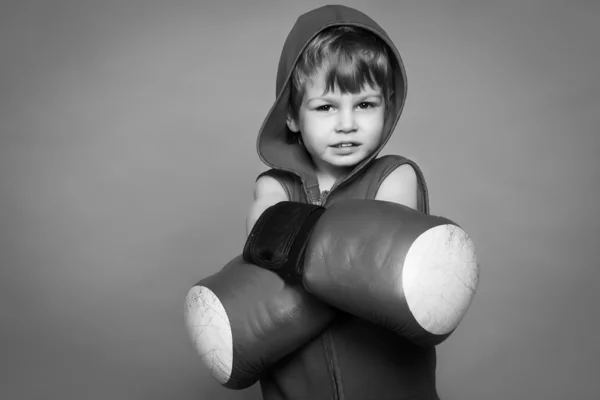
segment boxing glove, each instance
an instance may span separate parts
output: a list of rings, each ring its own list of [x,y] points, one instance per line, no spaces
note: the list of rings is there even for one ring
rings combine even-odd
[[[244,389],[254,384],[261,376],[265,369],[312,339],[330,323],[334,315],[334,310],[311,295],[300,286],[289,286],[275,273],[244,261],[239,255],[232,260],[220,271],[196,283],[187,294],[185,301],[185,321],[192,344],[215,379],[224,386],[231,389]]]
[[[316,206],[279,203],[264,212],[255,225],[245,245],[244,255],[247,260],[302,282],[306,290],[328,304],[371,322],[382,325],[420,345],[427,346],[440,344],[456,329],[472,301],[479,279],[479,269],[472,240],[462,228],[447,218],[427,215],[400,204],[374,200],[350,200],[334,204],[325,210]]]

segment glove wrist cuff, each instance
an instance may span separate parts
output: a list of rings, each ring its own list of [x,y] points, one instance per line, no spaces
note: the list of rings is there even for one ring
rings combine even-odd
[[[309,239],[314,227],[325,210],[325,208],[321,206],[295,202],[285,201],[276,204],[265,210],[255,224],[244,246],[243,257],[245,261],[274,271],[289,281],[301,281],[303,270],[304,256]]]

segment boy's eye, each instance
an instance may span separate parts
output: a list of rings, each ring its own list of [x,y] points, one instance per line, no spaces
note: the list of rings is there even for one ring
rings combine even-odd
[[[376,104],[371,102],[363,102],[359,104],[359,108],[364,109],[376,107]]]
[[[318,107],[315,109],[318,111],[330,111],[331,109],[331,105],[322,105]]]

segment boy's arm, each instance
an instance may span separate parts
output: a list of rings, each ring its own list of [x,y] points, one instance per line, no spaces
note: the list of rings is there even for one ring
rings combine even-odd
[[[280,183],[272,177],[268,176],[262,176],[255,182],[254,195],[254,200],[250,208],[246,221],[247,229],[246,236],[248,236],[257,220],[266,209],[279,202],[289,200],[286,192]]]
[[[404,205],[413,209],[417,209],[418,205],[417,194],[417,176],[415,171],[410,164],[403,164],[390,173],[382,182],[375,197],[375,200],[379,200],[392,202]]]

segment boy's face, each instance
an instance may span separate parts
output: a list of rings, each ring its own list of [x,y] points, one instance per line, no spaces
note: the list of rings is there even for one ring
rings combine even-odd
[[[322,76],[317,75],[307,84],[302,102],[298,114],[298,120],[288,119],[288,126],[292,131],[301,133],[303,142],[320,172],[335,175],[345,171],[359,163],[377,149],[380,143],[384,124],[385,106],[380,88],[366,85],[360,93],[354,94],[342,94],[337,88],[325,94],[326,85]]]

